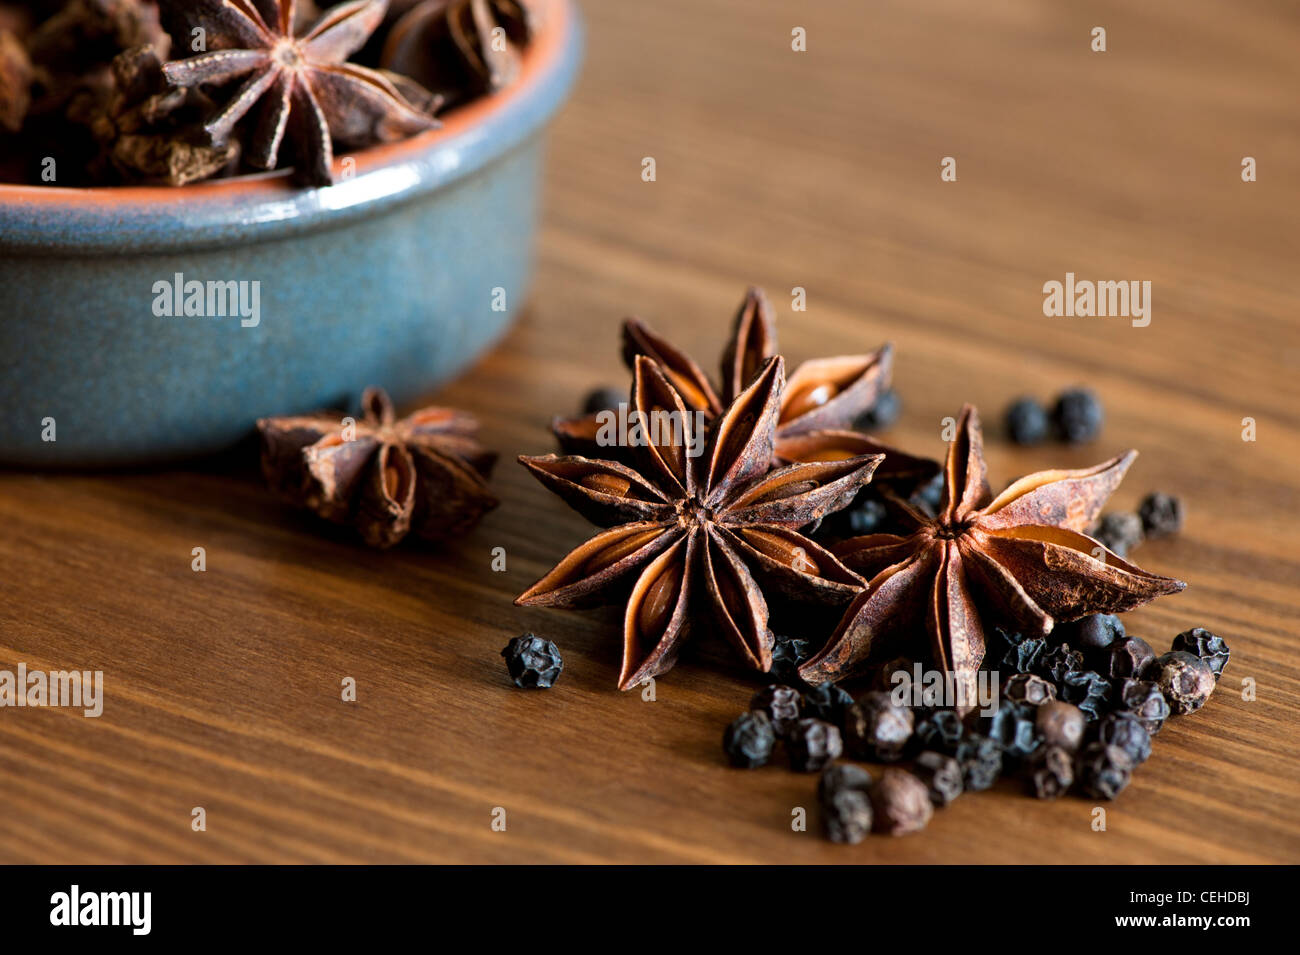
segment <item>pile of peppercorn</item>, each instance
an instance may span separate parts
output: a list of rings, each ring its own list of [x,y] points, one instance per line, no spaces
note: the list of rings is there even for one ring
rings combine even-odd
[[[963,717],[955,709],[917,705],[908,689],[914,663],[899,658],[878,668],[868,689],[856,698],[835,685],[809,686],[798,681],[796,667],[812,649],[806,640],[778,636],[772,675],[777,682],[762,690],[724,732],[723,747],[732,765],[752,769],[766,764],[781,743],[795,772],[821,772],[818,795],[827,836],[834,842],[859,843],[870,831],[899,836],[925,828],[935,807],[944,807],[962,793],[989,789],[1001,776],[1019,777],[1032,796],[1051,800],[1073,789],[1094,798],[1115,799],[1128,784],[1134,770],[1150,756],[1152,738],[1170,717],[1195,712],[1205,704],[1229,659],[1229,648],[1222,638],[1200,627],[1176,635],[1169,652],[1159,656],[1145,640],[1129,633],[1116,615],[1093,615],[1063,627],[1048,640],[999,629],[984,666],[997,673],[1001,696],[992,712],[973,710]],[[835,762],[841,757],[888,764],[910,761],[910,769],[888,765],[878,776],[857,765]]]

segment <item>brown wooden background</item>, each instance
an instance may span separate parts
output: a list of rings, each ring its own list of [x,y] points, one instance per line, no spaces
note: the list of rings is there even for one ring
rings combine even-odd
[[[441,552],[411,547],[376,555],[277,507],[245,459],[197,469],[114,476],[0,475],[0,665],[106,670],[106,713],[96,721],[59,710],[0,710],[0,861],[488,861],[1219,862],[1300,861],[1300,772],[1297,755],[1300,470],[1296,243],[1300,16],[1292,2],[961,0],[809,3],[666,0],[654,3],[588,3],[589,61],[575,100],[554,129],[538,281],[526,317],[484,362],[432,397],[477,411],[504,460],[494,485],[505,502],[470,539]],[[509,600],[587,533],[586,525],[508,459],[548,449],[548,413],[570,410],[590,386],[624,380],[615,349],[616,321],[634,310],[711,366],[746,284],[763,284],[777,302],[785,351],[791,361],[896,342],[905,414],[888,439],[914,452],[940,454],[939,421],[970,400],[985,410],[993,484],[1041,466],[1086,466],[1131,445],[1142,450],[1116,505],[1159,487],[1185,496],[1191,513],[1183,536],[1139,549],[1138,563],[1191,582],[1188,591],[1128,617],[1161,651],[1179,629],[1205,624],[1231,641],[1232,665],[1204,712],[1170,724],[1100,834],[1090,830],[1091,800],[1035,803],[1011,785],[959,800],[919,836],[837,848],[819,835],[811,778],[772,767],[747,774],[723,766],[719,735],[754,687],[724,656],[708,653],[659,680],[656,703],[616,691],[617,616],[516,610]],[[1003,405],[1021,391],[1045,397],[1081,381],[1105,397],[1110,423],[1095,447],[1015,451],[995,426]],[[1043,317],[1041,285],[1070,271],[1087,278],[1151,280],[1153,323]],[[524,628],[555,638],[565,654],[565,675],[548,694],[512,690],[497,651]],[[940,157],[957,157],[958,183],[939,182]],[[810,808],[810,832],[790,831],[793,806]],[[1089,52],[1089,30],[1107,27],[1109,52]],[[359,681],[359,703],[338,701],[343,676]],[[808,289],[809,311],[790,314],[791,287]],[[507,548],[508,572],[490,572],[490,548]],[[1244,155],[1258,158],[1259,182],[1240,181]],[[658,182],[640,181],[641,157],[657,158]],[[808,52],[789,50],[794,25],[808,29]],[[207,548],[208,572],[190,571],[192,547]],[[207,808],[207,832],[190,831],[193,806]],[[1240,440],[1244,416],[1258,421],[1258,441]],[[1241,700],[1242,678],[1257,680],[1258,701]],[[495,806],[507,809],[507,832],[490,829]]]

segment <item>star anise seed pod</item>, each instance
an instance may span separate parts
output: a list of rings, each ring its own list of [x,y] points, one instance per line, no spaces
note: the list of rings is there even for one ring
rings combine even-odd
[[[508,85],[518,74],[522,48],[528,44],[534,30],[529,8],[518,0],[424,0],[415,4],[397,20],[386,40],[380,62],[386,68],[412,77],[429,88],[445,94],[450,103],[497,91]]]
[[[411,529],[420,537],[435,541],[466,534],[497,502],[485,485],[496,455],[478,444],[475,418],[456,409],[429,407],[396,421],[390,399],[382,389],[369,388],[363,396],[364,420],[353,422],[328,413],[260,419],[263,470],[270,486],[285,498],[333,522],[354,524],[369,545],[384,548],[399,542]]]
[[[276,168],[282,144],[287,140],[296,148],[299,177],[313,185],[331,184],[334,147],[356,148],[399,139],[439,125],[433,117],[413,104],[389,75],[346,61],[362,45],[383,19],[386,0],[354,0],[327,9],[314,26],[297,36],[294,0],[223,0],[196,5],[193,23],[206,25],[210,52],[165,64],[165,75],[172,86],[185,87],[244,79],[225,105],[204,126],[215,143],[223,143],[256,104],[260,108],[244,154],[249,164],[260,169]]]
[[[927,632],[934,664],[956,675],[973,703],[975,673],[984,658],[986,640],[980,607],[998,612],[1027,635],[1046,635],[1057,621],[1070,621],[1091,614],[1127,611],[1159,596],[1183,590],[1183,581],[1152,574],[1126,562],[1081,532],[1093,521],[1137,455],[1133,450],[1091,469],[1043,471],[1020,478],[995,498],[988,485],[978,413],[969,405],[963,409],[945,464],[945,497],[937,517],[931,518],[902,501],[894,501],[915,529],[909,536],[879,534],[849,539],[833,549],[846,565],[868,577],[867,589],[854,600],[826,646],[799,668],[801,677],[811,683],[839,681],[859,673],[872,658],[898,649],[897,638]]]
[[[934,462],[905,455],[848,428],[888,387],[892,369],[892,346],[887,344],[874,353],[806,361],[790,377],[783,391],[774,444],[774,464],[840,460],[864,454],[887,455],[876,476],[877,481],[925,479],[939,470]],[[700,367],[691,358],[636,318],[629,318],[623,325],[623,358],[630,367],[638,354],[650,357],[658,363],[691,410],[702,412],[711,420],[747,385],[764,362],[778,351],[774,311],[760,288],[750,288],[738,311],[721,362],[721,397]],[[552,429],[562,448],[573,453],[594,455],[610,453],[598,443],[601,421],[596,414],[553,420]]]
[[[650,426],[667,411],[680,423],[696,420],[685,400],[656,362],[640,354],[634,361],[633,416],[647,440],[637,446],[639,467],[578,456],[523,457],[519,459],[541,482],[594,523],[610,528],[577,547],[515,601],[521,605],[571,608],[609,603],[626,596],[623,663],[618,686],[625,690],[671,669],[692,622],[711,608],[714,623],[754,669],[770,669],[773,640],[765,593],[835,605],[851,600],[863,582],[825,549],[797,530],[846,505],[871,477],[882,456],[867,455],[836,462],[797,464],[769,472],[784,377],[781,357],[768,358],[753,380],[715,420],[702,455],[691,457],[684,434]]]

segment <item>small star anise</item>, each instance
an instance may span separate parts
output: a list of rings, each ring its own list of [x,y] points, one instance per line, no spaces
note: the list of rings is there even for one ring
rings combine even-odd
[[[396,421],[391,403],[383,389],[369,388],[363,396],[364,419],[356,423],[328,413],[260,419],[263,470],[271,487],[285,498],[334,522],[353,524],[369,545],[384,548],[399,542],[411,530],[424,539],[439,540],[466,534],[497,502],[485,485],[496,455],[482,447],[476,439],[478,424],[472,416],[454,409],[429,407]]]
[[[625,596],[624,655],[618,687],[628,689],[671,668],[693,620],[711,608],[713,621],[751,666],[763,671],[770,669],[773,639],[768,623],[767,593],[834,605],[850,601],[863,583],[828,551],[797,530],[846,505],[870,478],[882,456],[866,455],[835,462],[800,463],[769,472],[784,380],[782,358],[767,359],[754,379],[715,420],[701,455],[691,456],[684,424],[698,418],[657,363],[640,354],[634,359],[633,418],[645,440],[637,442],[639,468],[572,455],[519,458],[541,482],[594,523],[610,528],[578,547],[515,601],[520,605],[574,608],[612,602]],[[652,425],[656,420],[684,423],[676,430]]]
[[[386,0],[353,0],[328,9],[301,37],[295,32],[295,0],[211,0],[195,5],[193,24],[206,27],[209,52],[165,64],[165,75],[173,86],[188,87],[246,78],[224,106],[204,126],[214,142],[223,143],[255,105],[262,104],[244,154],[248,164],[261,169],[275,169],[285,139],[297,150],[298,176],[314,186],[331,184],[334,147],[353,148],[400,139],[438,125],[429,112],[438,104],[411,82],[345,60],[362,46],[384,17]]]
[[[924,479],[937,471],[935,462],[915,458],[879,444],[849,427],[888,387],[892,369],[892,346],[887,344],[874,353],[810,360],[800,365],[789,378],[782,395],[774,442],[774,464],[841,460],[864,454],[886,454],[876,480]],[[721,398],[697,363],[635,317],[623,324],[623,357],[629,367],[640,354],[657,361],[690,410],[702,412],[712,420],[751,380],[763,363],[778,352],[774,311],[760,288],[750,288],[738,312],[721,363]],[[610,449],[599,441],[601,421],[597,413],[573,418],[556,418],[551,427],[562,448],[572,453],[609,455]]]
[[[945,496],[937,517],[930,518],[902,500],[892,499],[914,531],[908,536],[878,534],[849,539],[833,548],[840,560],[869,579],[867,589],[853,601],[827,646],[800,667],[800,675],[811,684],[842,680],[859,672],[871,658],[898,650],[897,637],[913,638],[924,625],[935,665],[953,672],[973,702],[975,672],[984,658],[986,640],[980,606],[1001,614],[1026,634],[1047,635],[1057,621],[1070,621],[1090,614],[1126,611],[1160,596],[1184,590],[1184,582],[1142,571],[1081,532],[1090,525],[1135,458],[1135,450],[1087,470],[1037,472],[1017,480],[995,498],[988,487],[979,420],[974,407],[964,407],[945,465]]]
[[[446,96],[449,104],[499,90],[512,82],[519,70],[520,50],[529,42],[533,30],[529,8],[519,0],[421,0],[410,7],[394,24],[383,49],[381,64],[387,69],[397,71]]]

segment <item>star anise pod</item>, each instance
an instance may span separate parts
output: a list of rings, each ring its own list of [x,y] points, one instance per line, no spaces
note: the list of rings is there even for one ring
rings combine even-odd
[[[382,389],[370,388],[363,395],[364,420],[356,421],[325,413],[260,419],[263,470],[270,486],[288,500],[329,520],[354,525],[369,545],[382,548],[396,544],[412,530],[420,537],[437,541],[467,533],[497,503],[484,482],[497,456],[477,443],[478,424],[472,416],[451,408],[429,407],[396,421],[390,399]]]
[[[0,133],[16,133],[21,129],[30,105],[30,92],[33,76],[32,66],[24,45],[13,32],[0,27]]]
[[[801,677],[814,684],[856,676],[872,657],[896,654],[899,639],[927,633],[932,660],[939,668],[953,672],[974,702],[974,678],[985,654],[986,638],[981,612],[993,611],[1028,635],[1047,635],[1056,623],[1094,614],[1127,611],[1159,596],[1184,590],[1184,582],[1147,572],[1127,562],[1081,532],[1090,525],[1137,455],[1133,450],[1091,469],[1042,471],[1017,480],[995,498],[988,487],[978,413],[969,405],[963,409],[945,464],[945,496],[937,517],[931,518],[897,497],[892,501],[913,531],[907,536],[879,534],[849,539],[832,549],[843,562],[868,578],[867,589],[853,601],[827,645],[799,668]]]
[[[634,359],[633,415],[645,440],[637,445],[639,467],[576,456],[520,457],[520,461],[545,485],[595,524],[609,528],[578,547],[515,601],[520,605],[575,608],[626,599],[623,663],[618,686],[624,690],[671,669],[692,622],[710,611],[713,625],[731,641],[748,664],[764,672],[770,668],[773,638],[768,626],[768,594],[834,605],[850,601],[863,582],[824,548],[797,530],[846,505],[871,476],[882,457],[870,454],[836,462],[796,464],[769,472],[784,379],[782,358],[768,358],[755,378],[715,420],[702,453],[692,457],[685,427],[697,417],[657,363],[642,355]],[[676,431],[652,424],[657,420],[682,422]]]
[[[429,111],[438,104],[415,84],[345,60],[364,44],[384,16],[386,0],[354,0],[329,8],[312,27],[299,34],[295,27],[295,0],[209,0],[194,5],[189,24],[206,28],[209,52],[165,65],[167,81],[180,88],[244,80],[223,108],[207,120],[206,128],[215,143],[225,142],[240,121],[258,105],[258,114],[244,153],[247,163],[262,170],[276,168],[282,144],[288,141],[298,154],[296,168],[300,178],[313,185],[330,185],[335,145],[345,150],[400,139],[437,126]]]
[[[896,451],[850,429],[852,424],[888,388],[892,367],[892,346],[887,344],[876,352],[806,361],[792,373],[783,391],[775,435],[773,464],[841,460],[865,454],[887,455],[876,476],[877,481],[924,479],[937,472],[937,464]],[[716,391],[708,377],[692,359],[635,317],[625,321],[622,331],[623,358],[629,367],[640,354],[656,360],[690,409],[712,419],[742,391],[765,361],[778,352],[774,311],[761,289],[750,287],[738,311],[721,362],[722,389]],[[599,413],[553,420],[552,429],[563,450],[586,455],[610,455],[610,449],[600,438],[602,418]]]
[[[512,82],[519,70],[521,52],[533,33],[530,11],[521,0],[424,0],[402,5],[410,8],[397,20],[387,38],[380,61],[384,68],[408,75],[430,89],[445,94],[450,104],[499,90]]]

